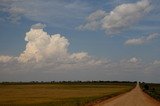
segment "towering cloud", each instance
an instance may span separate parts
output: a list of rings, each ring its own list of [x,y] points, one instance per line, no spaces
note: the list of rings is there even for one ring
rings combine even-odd
[[[108,33],[112,34],[113,33],[118,33],[126,29],[136,23],[151,10],[151,5],[149,1],[150,0],[141,0],[136,3],[132,3],[122,4],[113,9],[110,13],[106,13],[105,11],[99,10],[95,12],[88,16],[86,24],[82,25],[79,26],[79,29],[97,29],[99,27],[104,30]],[[93,17],[94,15],[95,19]],[[97,20],[98,18],[98,22]]]
[[[104,59],[102,60],[89,55],[87,52],[83,52],[71,53],[68,49],[70,43],[69,42],[65,37],[59,34],[50,35],[42,29],[46,26],[46,25],[39,23],[32,26],[30,30],[30,31],[26,33],[25,41],[27,42],[25,50],[18,56],[17,57],[2,55],[0,55],[0,69],[1,67],[0,74],[0,80],[4,80],[14,79],[18,79],[25,80],[25,78],[30,80],[32,79],[35,80],[38,76],[42,80],[47,79],[54,80],[59,78],[48,77],[48,76],[52,76],[56,77],[57,74],[61,76],[62,75],[59,79],[63,80],[63,76],[65,79],[65,75],[72,76],[69,72],[74,73],[76,70],[76,73],[80,73],[82,72],[96,70],[107,65],[109,63],[108,61]],[[45,77],[41,77],[39,76],[47,76]],[[30,79],[30,76],[32,76],[31,79]],[[28,76],[25,75],[28,74]],[[12,77],[15,76],[15,78]]]
[[[20,61],[22,62],[35,61],[37,62],[48,59],[49,58],[57,59],[61,58],[65,58],[69,55],[67,51],[69,44],[68,40],[64,37],[59,34],[52,35],[48,35],[46,31],[45,33],[43,30],[43,27],[44,25],[37,24],[33,26],[32,27],[30,31],[26,33],[25,41],[27,41],[28,42],[26,46],[26,50],[20,55],[19,60]]]
[[[32,26],[30,30],[30,31],[26,33],[25,41],[27,41],[26,47],[24,51],[17,57],[2,55],[0,55],[0,69],[1,67],[0,74],[2,76],[6,76],[7,74],[7,77],[3,77],[5,80],[10,74],[17,75],[21,75],[25,73],[30,73],[30,76],[37,74],[34,76],[41,75],[46,75],[46,73],[52,73],[52,75],[54,75],[53,73],[62,73],[60,72],[66,73],[66,71],[72,71],[70,72],[76,71],[91,70],[104,66],[108,64],[108,61],[95,58],[91,56],[86,52],[81,51],[83,52],[72,53],[68,50],[69,42],[65,37],[59,34],[50,35],[42,29],[46,26],[46,25],[39,23]],[[48,76],[51,74],[47,74]]]
[[[30,63],[41,64],[42,66],[47,63],[51,64],[53,67],[56,63],[56,66],[61,67],[63,63],[64,66],[63,67],[67,65],[67,67],[70,67],[71,64],[73,68],[74,67],[73,64],[77,67],[79,67],[81,63],[82,66],[93,65],[101,65],[99,64],[104,63],[107,61],[102,61],[98,59],[94,59],[91,55],[90,57],[87,52],[70,53],[68,49],[69,44],[70,44],[68,40],[63,36],[59,34],[50,35],[42,29],[47,25],[44,25],[40,23],[33,25],[32,26],[29,32],[26,33],[25,41],[27,41],[26,48],[20,55],[17,60],[21,63]]]

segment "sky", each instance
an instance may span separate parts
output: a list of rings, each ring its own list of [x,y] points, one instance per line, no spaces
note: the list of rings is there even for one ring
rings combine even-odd
[[[156,82],[160,83],[160,29],[160,13],[159,0],[0,0],[0,81],[45,81],[78,80],[118,80],[135,81]]]

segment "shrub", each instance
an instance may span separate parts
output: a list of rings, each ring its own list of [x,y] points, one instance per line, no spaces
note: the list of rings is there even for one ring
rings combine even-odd
[[[149,90],[149,87],[146,83],[144,86],[145,90]]]

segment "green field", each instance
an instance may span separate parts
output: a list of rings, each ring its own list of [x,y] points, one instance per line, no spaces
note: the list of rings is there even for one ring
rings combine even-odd
[[[149,83],[141,83],[141,85],[140,83],[141,87],[143,90],[145,92],[154,98],[160,101],[160,84],[156,84],[152,83],[153,84]]]
[[[106,99],[111,97],[128,91],[132,89],[135,85],[135,83],[83,83],[74,83],[70,84],[64,83],[63,84],[59,83],[54,83],[50,84],[0,84],[0,106],[47,106],[82,106],[90,102],[92,102],[98,99]]]

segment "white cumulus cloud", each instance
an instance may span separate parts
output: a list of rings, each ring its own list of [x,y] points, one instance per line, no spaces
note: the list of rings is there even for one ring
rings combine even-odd
[[[3,55],[0,55],[0,63],[6,63],[13,60],[14,58],[15,57]]]
[[[36,62],[47,61],[49,60],[53,62],[62,61],[71,61],[76,60],[74,61],[86,60],[90,58],[90,56],[85,52],[75,53],[71,53],[68,51],[68,47],[70,43],[69,43],[68,39],[67,39],[63,36],[59,34],[50,35],[46,32],[43,29],[45,25],[39,23],[39,24],[32,25],[32,26],[29,32],[26,33],[25,41],[27,41],[26,48],[23,53],[20,54],[19,59],[18,57],[19,62]]]
[[[50,72],[53,72],[65,70],[72,70],[76,69],[77,70],[81,70],[85,69],[87,70],[91,68],[99,66],[103,64],[103,65],[108,64],[108,61],[106,60],[96,59],[88,54],[87,52],[79,52],[71,53],[68,49],[68,48],[70,44],[68,40],[63,36],[59,34],[55,34],[51,35],[44,31],[44,29],[43,29],[46,25],[39,23],[38,24],[32,25],[30,31],[26,33],[25,41],[27,42],[25,50],[17,57],[9,56],[3,56],[5,55],[0,56],[0,62],[2,66],[0,66],[8,69],[11,66],[6,67],[7,63],[11,63],[8,65],[14,65],[11,67],[15,67],[17,69],[13,71],[20,70],[31,70],[29,71],[37,70],[41,70],[43,69]],[[6,63],[6,65],[2,64],[5,63]]]
[[[135,57],[134,57],[132,58],[127,62],[133,63],[136,63],[140,61]]]
[[[160,65],[160,61],[156,60],[152,63],[155,65]]]
[[[105,17],[106,13],[106,12],[102,10],[98,10],[92,13],[86,18],[87,22],[85,25],[81,25],[76,29],[83,30],[87,30],[85,29],[91,30],[95,30],[99,28],[101,28],[101,19]]]
[[[130,3],[122,4],[116,7],[111,11],[108,13],[104,12],[106,11],[99,10],[93,13],[87,17],[87,21],[86,24],[82,25],[79,26],[80,29],[94,29],[94,30],[100,27],[100,28],[104,30],[110,34],[114,33],[118,33],[126,29],[136,23],[151,10],[151,5],[149,1],[150,0],[142,0],[135,3]],[[98,17],[98,21],[96,20]],[[96,18],[93,18],[94,17]]]
[[[59,34],[51,35],[51,36],[46,33],[48,32],[44,32],[43,29],[31,29],[30,31],[26,33],[25,41],[26,40],[28,42],[26,46],[26,50],[20,55],[19,60],[20,61],[24,62],[33,61],[40,62],[38,61],[44,60],[48,58],[58,58],[56,57],[62,58],[66,56],[67,54],[67,48],[69,44],[68,40]]]
[[[32,25],[31,28],[34,29],[43,29],[47,26],[46,25],[41,23],[39,23]]]
[[[159,37],[159,34],[157,33],[152,33],[154,34],[150,34],[149,36],[143,37],[145,36],[138,38],[129,39],[126,41],[125,42],[124,44],[127,45],[140,45],[148,43]]]

